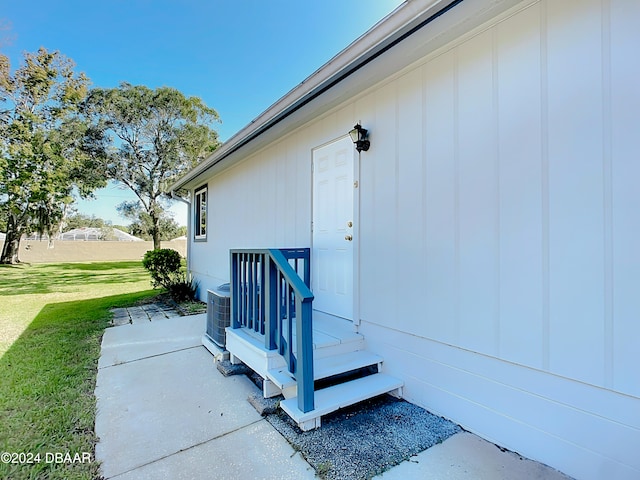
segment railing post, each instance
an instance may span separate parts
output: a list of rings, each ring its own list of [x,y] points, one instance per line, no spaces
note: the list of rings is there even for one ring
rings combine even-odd
[[[310,283],[311,278],[310,269],[310,249],[304,249],[305,254],[303,258],[304,258],[304,281],[306,286],[310,288],[311,284]]]
[[[298,313],[298,317],[296,322],[297,336],[297,367],[296,378],[298,386],[298,408],[303,412],[308,412],[314,409],[314,382],[313,359],[312,322],[312,305],[310,301],[302,301],[296,298],[296,308]]]
[[[264,255],[265,267],[265,273],[263,281],[264,290],[264,294],[266,302],[265,323],[265,347],[269,350],[273,350],[277,348],[276,337],[278,330],[277,326],[278,322],[278,318],[277,297],[278,293],[277,282],[277,270],[269,255]]]
[[[258,271],[258,280],[260,288],[257,292],[259,317],[261,320],[261,334],[266,336],[267,332],[267,325],[268,321],[267,314],[265,310],[265,285],[267,281],[266,277],[268,276],[266,263],[268,255],[261,253]]]
[[[284,314],[287,324],[286,330],[287,334],[286,343],[286,350],[284,353],[286,363],[289,367],[289,371],[293,373],[296,371],[295,358],[293,352],[293,315],[291,305],[291,288],[288,282],[285,281],[283,287],[284,288],[283,297],[284,307],[283,305]]]
[[[253,301],[252,303],[253,295],[253,261],[254,253],[247,253],[247,278],[246,282],[242,285],[244,289],[244,294],[247,300],[247,321],[250,329],[255,331],[255,326],[253,318]]]
[[[231,308],[230,313],[232,321],[231,322],[232,329],[237,329],[241,327],[238,315],[238,254],[231,251],[230,254],[230,264],[231,268],[230,277],[231,281],[230,286]]]
[[[246,327],[246,310],[245,305],[246,291],[245,293],[246,287],[245,271],[246,259],[245,261],[246,253],[238,253],[238,279],[237,288],[239,301],[238,302],[238,320],[241,325],[242,326]]]

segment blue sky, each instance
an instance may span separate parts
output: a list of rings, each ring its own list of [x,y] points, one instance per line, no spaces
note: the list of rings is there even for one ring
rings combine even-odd
[[[10,24],[10,31],[0,32],[0,39],[7,38],[0,46],[1,51],[8,55],[14,69],[21,61],[23,51],[36,51],[41,45],[50,50],[58,50],[76,63],[77,70],[85,73],[96,87],[116,87],[121,81],[150,87],[171,86],[188,96],[197,96],[219,112],[222,122],[218,129],[221,140],[226,140],[400,4],[402,0],[172,0],[113,0],[109,1],[65,0],[0,0],[0,22]],[[115,205],[133,197],[125,190],[112,186],[97,192],[98,200],[78,203],[79,211],[121,224],[126,222],[116,214]],[[180,224],[186,224],[186,210],[182,203],[171,208]]]

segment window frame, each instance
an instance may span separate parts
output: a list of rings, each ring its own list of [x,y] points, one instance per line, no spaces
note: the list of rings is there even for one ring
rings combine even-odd
[[[208,185],[204,185],[194,190],[194,241],[206,241],[207,239],[208,194]],[[202,200],[203,198],[204,193],[204,203]],[[205,207],[203,209],[203,202]]]

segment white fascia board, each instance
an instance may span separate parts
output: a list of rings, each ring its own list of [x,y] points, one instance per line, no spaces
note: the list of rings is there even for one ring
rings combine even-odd
[[[192,187],[199,176],[224,159],[265,132],[274,125],[312,100],[406,37],[452,6],[463,0],[407,0],[387,16],[277,101],[250,123],[234,135],[207,158],[171,186],[169,191],[175,191],[185,187]]]

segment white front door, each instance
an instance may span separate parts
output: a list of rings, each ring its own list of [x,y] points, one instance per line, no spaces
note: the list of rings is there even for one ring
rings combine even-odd
[[[354,234],[354,165],[355,149],[349,136],[313,150],[313,226],[312,271],[312,288],[314,295],[314,309],[351,320],[353,319],[353,284],[354,260],[353,256]]]

